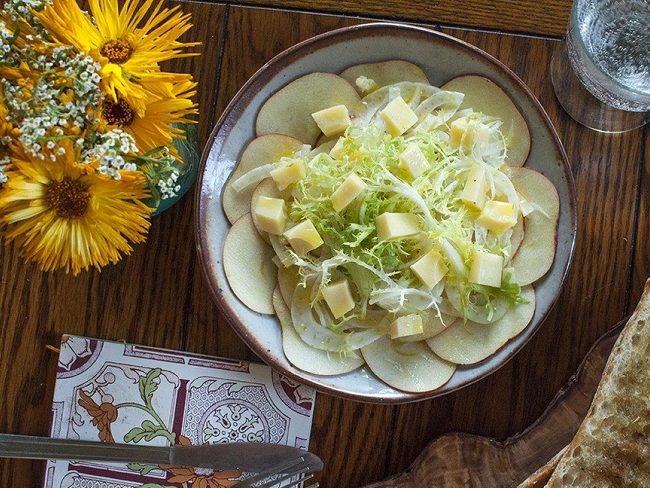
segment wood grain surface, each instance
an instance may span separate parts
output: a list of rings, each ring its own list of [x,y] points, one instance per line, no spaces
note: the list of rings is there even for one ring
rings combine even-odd
[[[225,0],[229,3],[240,3],[257,6],[300,9],[316,12],[342,13],[364,17],[423,23],[435,23],[484,29],[559,37],[564,35],[571,10],[572,0],[464,0],[392,0],[380,2],[375,0],[251,0],[231,2]]]
[[[564,115],[554,97],[547,70],[555,40],[455,29],[443,29],[494,54],[523,78],[545,107],[564,141],[577,184],[579,225],[574,264],[554,312],[529,344],[499,372],[457,393],[439,399],[398,407],[365,405],[322,395],[318,396],[310,449],[326,461],[322,487],[359,486],[404,471],[431,440],[447,432],[458,431],[504,439],[530,426],[572,374],[595,340],[632,309],[650,269],[647,237],[650,230],[650,154],[647,128],[619,136],[602,135],[583,128]],[[193,195],[187,195],[180,203],[154,220],[147,243],[118,265],[72,278],[62,273],[42,274],[34,265],[21,262],[10,245],[0,248],[0,382],[3,386],[0,432],[47,435],[57,356],[45,348],[56,343],[64,332],[245,359],[256,359],[217,311],[199,269],[193,238]],[[188,36],[203,42],[202,56],[173,64],[174,69],[192,71],[200,82],[200,136],[203,141],[232,96],[253,72],[282,49],[318,33],[363,21],[357,18],[206,3],[184,3],[182,8],[194,14],[195,27]],[[452,5],[463,14],[463,22],[454,20],[451,2],[375,2],[310,3],[314,9],[423,20],[550,34],[563,32],[569,1],[531,2],[490,2],[486,0],[461,0]],[[37,462],[0,460],[0,487],[37,487],[40,483],[43,463]],[[307,3],[296,0],[282,4],[307,9]]]

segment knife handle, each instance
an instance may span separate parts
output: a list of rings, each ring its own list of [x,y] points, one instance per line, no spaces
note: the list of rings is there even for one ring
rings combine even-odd
[[[171,449],[167,447],[156,447],[144,445],[133,445],[83,441],[8,434],[0,434],[0,457],[32,459],[51,459],[97,461],[151,464],[170,464]]]

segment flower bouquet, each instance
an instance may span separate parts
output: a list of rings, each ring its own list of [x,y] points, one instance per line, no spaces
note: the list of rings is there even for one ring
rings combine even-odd
[[[76,274],[91,267],[100,268],[131,252],[133,244],[145,241],[152,214],[168,205],[182,190],[181,182],[192,165],[186,161],[187,137],[193,127],[188,117],[197,113],[197,105],[191,100],[197,89],[191,75],[161,71],[160,62],[196,54],[185,51],[199,43],[177,41],[191,26],[189,15],[150,0],[126,0],[120,8],[117,0],[89,0],[90,12],[84,12],[74,0],[8,0],[0,12],[0,232],[8,242],[13,241],[22,257],[36,261],[43,270],[61,269]]]

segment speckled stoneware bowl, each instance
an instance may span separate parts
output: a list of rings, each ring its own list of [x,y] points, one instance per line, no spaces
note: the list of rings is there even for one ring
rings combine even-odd
[[[215,128],[203,155],[199,178],[200,190],[197,194],[196,226],[200,259],[208,282],[215,299],[239,335],[261,359],[279,371],[323,392],[360,401],[382,403],[405,403],[444,395],[478,380],[497,370],[518,352],[538,329],[558,295],[571,262],[576,231],[575,190],[566,155],[548,117],[535,97],[520,79],[499,61],[476,47],[454,38],[431,30],[399,24],[373,23],[340,29],[306,40],[281,53],[261,68],[242,88],[228,106]],[[350,65],[401,58],[410,61],[421,67],[435,86],[459,75],[473,73],[489,77],[508,93],[528,121],[532,138],[531,151],[526,165],[544,174],[556,185],[560,198],[560,210],[556,256],[552,268],[545,277],[535,283],[537,307],[532,321],[523,332],[486,360],[471,366],[459,367],[449,382],[435,391],[414,394],[399,391],[382,382],[365,367],[343,375],[329,377],[310,374],[293,367],[283,354],[280,327],[275,316],[261,315],[246,308],[231,291],[225,276],[222,260],[224,241],[230,225],[221,207],[223,187],[243,149],[255,136],[255,121],[259,108],[270,95],[289,82],[303,75],[318,71],[339,73]]]

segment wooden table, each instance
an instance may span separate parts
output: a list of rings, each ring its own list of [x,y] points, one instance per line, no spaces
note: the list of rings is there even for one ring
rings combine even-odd
[[[650,147],[647,128],[618,136],[606,136],[584,129],[565,115],[555,100],[548,71],[551,53],[565,27],[570,7],[570,0],[499,0],[450,0],[320,1],[292,0],[284,2],[250,0],[256,7],[211,3],[183,3],[183,9],[193,14],[195,27],[187,37],[203,42],[203,56],[175,63],[175,69],[192,71],[200,83],[200,135],[203,142],[231,97],[256,69],[278,52],[303,39],[339,27],[367,21],[360,17],[329,15],[333,12],[421,22],[472,43],[496,56],[523,78],[546,108],[565,145],[577,185],[579,230],[573,266],[554,311],[532,341],[509,363],[492,376],[444,398],[401,406],[366,405],[318,394],[310,448],[327,463],[321,486],[332,487],[358,486],[403,471],[432,439],[445,432],[462,431],[503,439],[526,428],[538,416],[575,369],[593,342],[634,307],[650,268],[648,237],[650,230]],[[47,436],[57,357],[46,345],[56,345],[63,332],[216,355],[256,360],[216,309],[200,271],[193,238],[193,195],[189,195],[172,209],[154,219],[148,241],[118,265],[72,278],[62,273],[42,274],[34,265],[22,263],[11,246],[0,249],[0,385],[0,431]],[[3,487],[39,487],[43,463],[27,461],[1,461],[0,480]],[[282,9],[260,7],[274,4]]]

